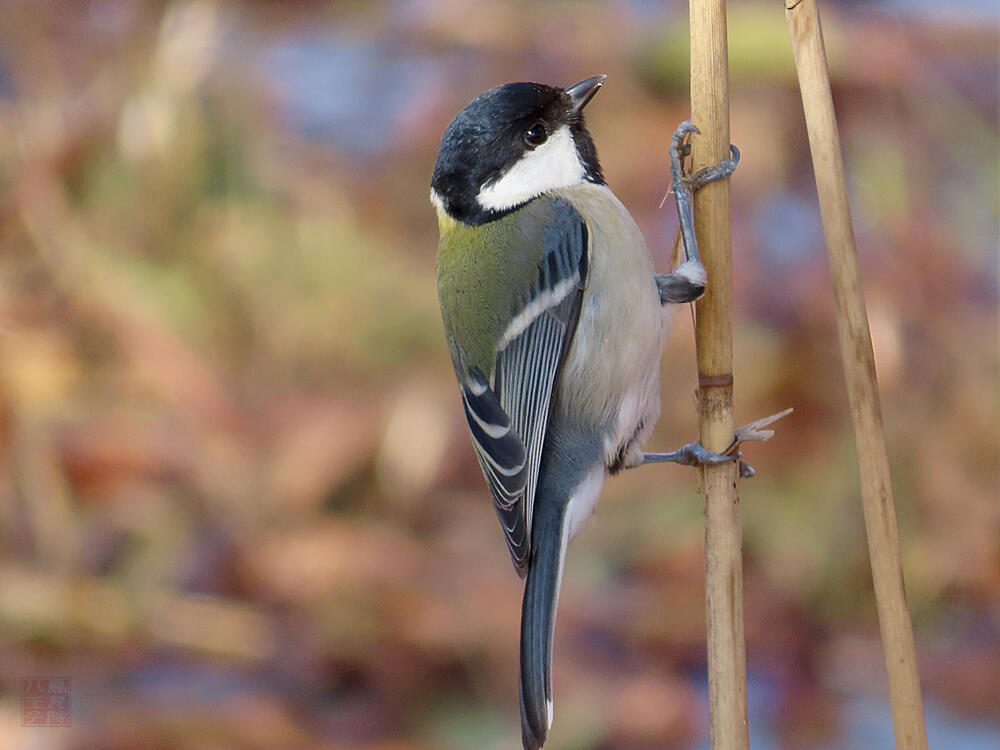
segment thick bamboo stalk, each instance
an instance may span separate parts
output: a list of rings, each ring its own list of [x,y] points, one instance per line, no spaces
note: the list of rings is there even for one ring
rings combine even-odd
[[[868,319],[860,279],[855,240],[845,185],[843,163],[818,10],[814,0],[786,0],[786,14],[797,69],[816,181],[836,305],[840,345],[860,468],[864,514],[886,668],[897,748],[908,750],[928,749],[913,634],[905,596],[897,525]]]
[[[749,742],[748,732],[742,594],[741,531],[735,462],[703,468],[705,523],[707,640],[711,746],[713,750],[747,750]],[[708,450],[724,451],[733,439],[732,358],[732,278],[729,180],[723,180],[703,186],[694,196],[695,230],[708,281],[706,295],[696,303],[696,333],[699,386],[700,441]],[[730,156],[727,31],[725,0],[690,0],[691,70],[691,118],[703,135],[692,137],[692,171],[721,162]]]

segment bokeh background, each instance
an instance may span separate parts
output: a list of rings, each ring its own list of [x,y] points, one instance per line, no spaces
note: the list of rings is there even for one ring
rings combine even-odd
[[[642,226],[659,270],[666,270],[675,226],[665,153],[672,128],[687,115],[687,4],[646,0],[606,2],[164,2],[3,0],[0,27],[0,748],[438,750],[519,748],[516,681],[520,588],[466,436],[433,291],[437,225],[426,195],[439,135],[453,114],[474,95],[502,81],[531,79],[565,85],[599,72],[610,78],[587,112],[609,182]],[[966,750],[1000,747],[1000,407],[998,403],[998,14],[991,0],[844,2],[821,3],[876,352],[932,748]],[[812,174],[781,2],[735,2],[730,13],[732,132],[745,157],[732,182],[736,295],[736,404],[739,423],[794,406],[770,443],[745,449],[759,476],[742,485],[751,734],[753,748],[861,750],[892,747],[854,457]],[[556,721],[547,749],[707,748],[701,502],[692,470],[672,466],[643,469],[609,481],[595,520],[569,550],[555,652]],[[679,308],[663,368],[664,413],[651,447],[668,450],[696,436],[694,346],[689,310]],[[24,676],[72,678],[72,728],[21,728],[19,681]]]

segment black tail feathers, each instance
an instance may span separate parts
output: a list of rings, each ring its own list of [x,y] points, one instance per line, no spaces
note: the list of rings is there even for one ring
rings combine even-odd
[[[560,523],[542,543],[535,543],[526,582],[522,607],[520,673],[520,697],[523,746],[525,750],[538,750],[544,743],[551,724],[552,708],[551,661],[553,634],[562,558],[562,524]]]

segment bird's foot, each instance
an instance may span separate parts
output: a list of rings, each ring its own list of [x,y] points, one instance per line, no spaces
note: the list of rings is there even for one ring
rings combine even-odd
[[[731,156],[718,164],[700,169],[691,176],[684,171],[684,158],[691,153],[691,144],[686,140],[690,134],[701,132],[689,119],[678,125],[670,142],[670,178],[674,184],[670,187],[677,205],[677,214],[681,227],[681,238],[684,242],[684,257],[686,261],[698,261],[698,243],[694,235],[694,209],[692,202],[694,191],[712,182],[726,178],[734,172],[740,161],[740,152],[734,145],[729,147]]]
[[[741,157],[739,149],[734,145],[730,143],[730,151],[731,157],[722,161],[717,165],[705,167],[699,170],[692,175],[686,177],[691,190],[696,191],[707,184],[728,177],[734,173]]]
[[[664,453],[642,453],[643,463],[650,463],[671,462],[686,466],[693,466],[714,465],[738,460],[739,452],[727,453],[720,454],[707,450],[701,443],[696,441],[685,445],[677,450]]]
[[[671,462],[688,466],[709,466],[734,461],[738,462],[740,478],[749,478],[755,475],[755,469],[741,458],[740,445],[744,442],[764,442],[774,435],[774,430],[764,429],[792,412],[792,407],[783,411],[747,424],[735,430],[732,441],[722,453],[716,453],[708,450],[698,442],[689,443],[678,450],[666,453],[642,453],[643,463]]]
[[[671,190],[675,196],[680,192],[686,193],[688,197],[695,191],[707,184],[731,176],[735,171],[742,155],[736,145],[730,144],[730,158],[722,161],[716,165],[704,167],[693,174],[686,173],[684,169],[684,159],[691,154],[691,145],[688,139],[689,134],[700,134],[700,130],[689,120],[685,120],[677,128],[672,136],[669,149],[670,169],[673,184]]]
[[[672,137],[669,149],[672,184],[671,191],[675,197],[685,260],[673,273],[656,276],[656,282],[660,293],[661,303],[682,303],[694,301],[703,294],[705,286],[705,272],[699,257],[693,222],[693,192],[706,184],[729,177],[735,170],[740,158],[739,150],[731,145],[731,157],[717,165],[702,168],[692,175],[684,172],[684,160],[691,152],[690,144],[687,140],[689,134],[701,132],[687,119],[679,125]]]

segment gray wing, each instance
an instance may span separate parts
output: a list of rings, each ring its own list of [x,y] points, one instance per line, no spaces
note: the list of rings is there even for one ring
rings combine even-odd
[[[560,199],[545,199],[552,206],[553,220],[544,228],[544,248],[538,268],[538,277],[526,303],[512,318],[498,344],[495,367],[489,382],[480,370],[471,368],[463,388],[463,400],[475,450],[491,493],[515,568],[522,577],[527,569],[536,486],[555,380],[575,330],[587,275],[588,255],[588,233],[585,222],[569,203]]]

